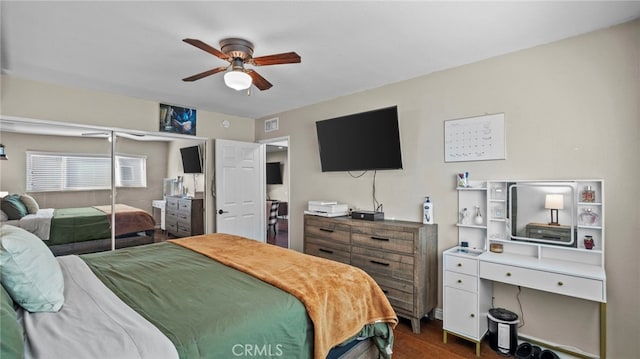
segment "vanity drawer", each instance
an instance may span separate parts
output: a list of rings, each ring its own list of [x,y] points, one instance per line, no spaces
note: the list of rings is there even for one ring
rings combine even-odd
[[[487,262],[480,262],[480,277],[482,278],[535,289],[595,301],[603,301],[603,281],[555,273],[541,270],[522,268],[513,266]]]
[[[457,256],[451,255],[444,255],[444,270],[471,275],[476,277],[478,273],[478,263],[476,259],[465,258]]]
[[[464,290],[472,292],[477,292],[477,277],[465,274],[458,273],[450,271],[445,271],[445,281],[444,285],[447,286]]]

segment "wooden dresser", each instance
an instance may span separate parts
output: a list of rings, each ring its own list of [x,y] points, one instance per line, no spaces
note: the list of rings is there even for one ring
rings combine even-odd
[[[333,260],[359,267],[371,275],[385,293],[398,316],[410,319],[414,333],[420,333],[420,319],[431,312],[437,304],[438,267],[437,262],[437,225],[427,225],[416,222],[383,220],[379,221],[371,221],[357,220],[346,217],[327,218],[309,215],[305,215],[304,234],[304,253]]]
[[[168,233],[176,237],[183,237],[204,234],[203,209],[203,198],[184,198],[180,196],[168,196],[166,199],[165,222],[166,229]]]

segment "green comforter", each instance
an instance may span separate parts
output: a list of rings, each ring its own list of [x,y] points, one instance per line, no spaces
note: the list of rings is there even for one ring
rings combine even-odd
[[[161,330],[175,345],[181,358],[277,357],[282,358],[311,358],[313,351],[313,326],[302,303],[288,293],[190,250],[170,243],[160,243],[151,245],[108,252],[90,254],[80,256],[104,283],[126,303]]]
[[[111,228],[109,218],[104,212],[92,207],[84,207],[82,208],[73,208],[55,209],[51,223],[50,236],[49,240],[44,242],[49,246],[54,245],[85,241],[98,239],[111,238]]]

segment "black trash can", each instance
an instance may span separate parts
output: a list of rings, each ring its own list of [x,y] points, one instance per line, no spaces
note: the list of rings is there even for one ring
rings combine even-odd
[[[519,322],[518,315],[504,308],[493,308],[489,310],[487,318],[488,318],[489,336],[490,347],[498,353],[501,354],[514,355],[517,345],[517,325]]]

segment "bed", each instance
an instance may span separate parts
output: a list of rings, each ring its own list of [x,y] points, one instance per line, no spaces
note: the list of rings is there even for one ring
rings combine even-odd
[[[131,357],[180,358],[268,357],[291,358],[390,358],[397,318],[383,292],[366,273],[354,267],[232,235],[214,234],[191,237],[108,252],[53,257],[37,238],[25,238],[33,235],[19,228],[6,225],[0,228],[3,266],[2,329],[2,357],[23,350],[26,358],[57,357],[127,358]],[[11,291],[15,276],[5,265],[25,252],[20,247],[38,243],[42,248],[28,251],[30,257],[37,253],[43,258],[23,258],[25,263],[41,263],[60,268],[61,284],[53,290],[53,300],[40,309]],[[52,270],[39,270],[46,285],[57,282],[50,277]]]
[[[88,207],[55,209],[49,208],[40,209],[36,204],[30,208],[22,210],[8,207],[6,202],[13,201],[12,205],[19,207],[22,201],[28,202],[30,197],[11,195],[15,198],[3,199],[3,211],[7,210],[12,216],[7,216],[5,223],[23,228],[41,238],[55,255],[78,254],[109,250],[111,246],[111,205],[104,205]],[[123,204],[115,204],[115,210],[116,248],[123,248],[138,245],[152,243],[155,221],[151,214],[141,209]]]

